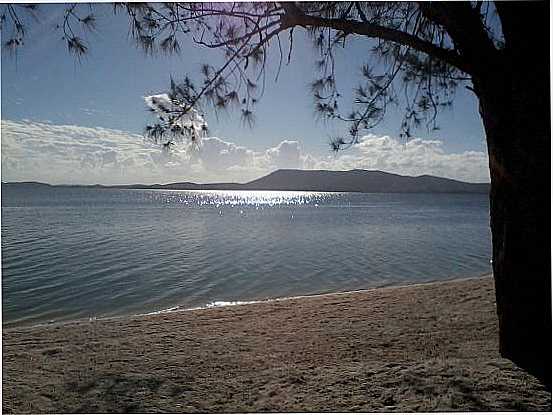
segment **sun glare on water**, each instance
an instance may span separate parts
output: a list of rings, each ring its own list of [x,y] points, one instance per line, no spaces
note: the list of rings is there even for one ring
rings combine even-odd
[[[232,206],[269,207],[283,205],[310,205],[317,206],[322,201],[331,197],[334,193],[324,192],[292,191],[257,191],[195,190],[175,190],[173,191],[163,191],[163,196],[167,198],[167,202],[179,202],[185,204],[192,204],[202,206]]]

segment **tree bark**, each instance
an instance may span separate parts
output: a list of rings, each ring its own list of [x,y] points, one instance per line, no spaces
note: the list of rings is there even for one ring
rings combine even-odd
[[[548,15],[544,2],[529,2],[512,9],[514,18],[519,26],[516,31],[510,31],[505,50],[495,66],[483,68],[473,79],[486,134],[491,178],[490,209],[493,251],[493,265],[500,336],[500,353],[541,380],[551,389],[551,286],[550,191],[551,187],[550,164],[550,102],[547,22],[541,17]],[[502,19],[511,11],[502,10]]]

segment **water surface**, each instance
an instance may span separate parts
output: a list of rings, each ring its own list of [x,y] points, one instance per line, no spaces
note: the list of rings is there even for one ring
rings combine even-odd
[[[2,192],[2,292],[4,324],[27,324],[80,318],[101,317],[149,312],[176,306],[191,308],[223,301],[246,301],[474,276],[490,272],[491,248],[487,194],[374,194],[299,192],[126,190],[83,188],[13,188]]]

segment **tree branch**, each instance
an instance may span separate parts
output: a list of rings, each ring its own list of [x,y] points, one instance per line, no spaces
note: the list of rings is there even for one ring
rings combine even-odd
[[[309,27],[307,26],[322,27],[326,27],[341,31],[348,34],[356,34],[372,38],[377,38],[397,43],[427,54],[443,61],[453,66],[466,73],[469,73],[469,67],[463,60],[460,55],[453,50],[440,47],[432,43],[402,31],[374,24],[347,19],[333,18],[324,18],[308,15],[306,14],[293,3],[281,3],[285,13],[281,18],[281,28],[285,29],[296,26]]]
[[[419,6],[424,16],[428,19],[444,28],[452,39],[455,45],[459,50],[463,60],[468,68],[467,73],[474,75],[478,68],[484,68],[488,70],[491,63],[496,61],[498,51],[489,36],[482,21],[480,12],[472,8],[469,3],[459,2],[454,3],[440,2],[420,2]]]

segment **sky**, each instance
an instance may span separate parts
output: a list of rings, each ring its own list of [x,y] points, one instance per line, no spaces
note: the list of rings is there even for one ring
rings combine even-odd
[[[423,128],[415,131],[415,139],[399,139],[401,108],[388,111],[385,121],[362,137],[358,145],[337,154],[330,153],[328,141],[331,136],[345,132],[345,126],[316,120],[308,84],[314,79],[316,53],[302,29],[296,31],[290,65],[283,66],[278,82],[274,82],[278,54],[271,50],[265,94],[255,110],[256,122],[252,128],[243,126],[238,113],[220,114],[206,113],[210,133],[197,150],[184,146],[174,147],[169,153],[144,139],[141,131],[152,120],[143,97],[166,92],[170,77],[181,80],[186,74],[197,79],[201,63],[221,63],[220,53],[183,42],[181,54],[174,56],[145,56],[128,36],[128,22],[122,14],[114,16],[109,5],[94,5],[98,21],[97,30],[85,36],[90,47],[88,55],[79,63],[68,52],[59,32],[53,30],[62,13],[61,5],[43,5],[39,11],[40,22],[31,26],[24,47],[14,56],[4,49],[1,56],[1,139],[2,181],[40,181],[55,184],[103,184],[236,181],[245,182],[280,168],[324,169],[340,170],[357,168],[374,169],[409,175],[429,174],[475,182],[489,181],[489,177],[484,135],[476,100],[470,91],[459,88],[453,108],[441,113],[438,119],[440,131],[430,132]],[[358,82],[361,65],[370,61],[369,42],[360,38],[337,52],[336,76],[339,88],[347,101]]]

